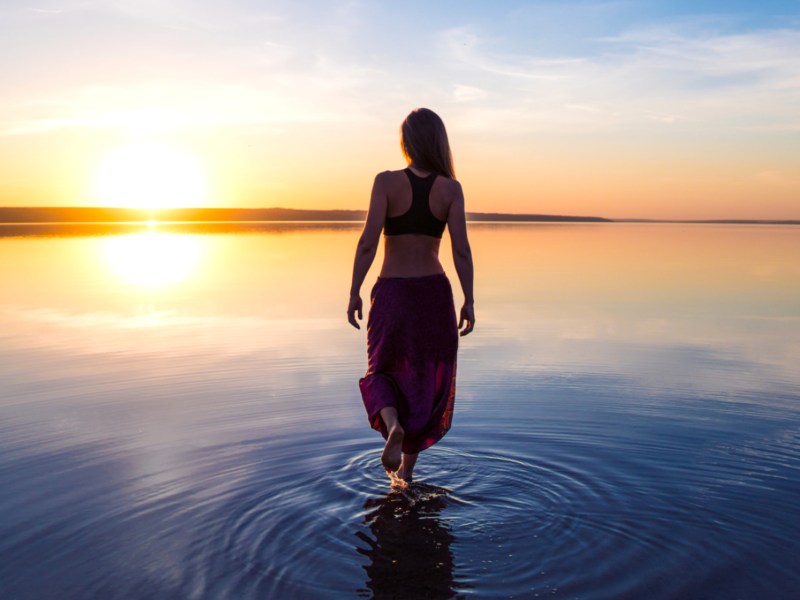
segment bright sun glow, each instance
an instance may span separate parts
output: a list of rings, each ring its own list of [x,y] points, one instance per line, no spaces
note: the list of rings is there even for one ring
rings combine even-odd
[[[175,284],[188,278],[198,268],[201,252],[200,239],[196,236],[162,233],[151,231],[143,233],[109,238],[107,244],[107,258],[114,273],[123,281],[129,284],[152,288]]]
[[[202,170],[192,158],[174,147],[155,143],[138,143],[121,147],[109,156],[99,165],[95,178],[95,196],[99,205],[154,209],[168,207],[193,207],[202,205],[207,195],[206,179]]]

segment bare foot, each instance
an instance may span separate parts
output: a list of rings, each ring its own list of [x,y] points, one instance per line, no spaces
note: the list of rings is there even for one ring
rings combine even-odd
[[[390,487],[396,490],[404,490],[408,487],[408,483],[402,478],[398,476],[397,472],[387,472],[390,480]]]
[[[412,482],[413,478],[413,470],[418,458],[418,453],[406,453],[404,452],[402,456],[401,464],[397,472],[397,475],[408,483]]]
[[[400,466],[402,457],[402,445],[404,434],[404,430],[398,424],[389,431],[389,432],[383,452],[381,456],[381,461],[387,472],[396,472]]]
[[[397,472],[397,477],[403,480],[407,483],[413,483],[413,474],[407,472],[402,466]]]

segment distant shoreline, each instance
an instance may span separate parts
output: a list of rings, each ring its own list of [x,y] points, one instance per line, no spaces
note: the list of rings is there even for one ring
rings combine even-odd
[[[110,207],[0,207],[0,224],[140,223],[155,222],[218,222],[363,222],[367,213],[362,210],[317,210],[277,208],[179,208],[154,210]],[[555,222],[578,223],[650,223],[707,224],[755,224],[800,225],[800,220],[713,219],[709,220],[610,219],[605,217],[532,214],[467,212],[467,219],[471,222]]]

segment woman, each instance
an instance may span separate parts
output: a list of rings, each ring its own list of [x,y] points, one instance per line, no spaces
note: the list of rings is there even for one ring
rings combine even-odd
[[[375,256],[382,229],[385,237],[385,255],[380,275],[371,293],[371,306],[368,321],[368,371],[359,384],[370,423],[387,440],[381,458],[386,471],[411,482],[418,453],[441,439],[450,428],[454,401],[458,329],[463,337],[474,328],[473,268],[471,252],[467,236],[464,199],[460,184],[455,180],[451,151],[443,122],[432,110],[421,108],[411,112],[401,125],[401,147],[409,166],[405,170],[380,172],[375,178],[366,222],[356,250],[348,311],[348,321],[358,329],[362,314],[361,286]],[[437,256],[444,227],[449,229],[454,261],[464,297],[457,328],[451,287]]]

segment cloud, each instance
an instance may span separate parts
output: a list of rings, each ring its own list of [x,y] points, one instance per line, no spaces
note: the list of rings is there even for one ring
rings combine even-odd
[[[489,73],[513,78],[537,80],[549,80],[562,79],[566,76],[558,70],[562,67],[579,61],[572,59],[548,59],[531,56],[495,56],[490,53],[480,53],[480,47],[484,45],[483,40],[469,28],[456,28],[444,31],[441,35],[441,45],[444,49],[448,59],[452,59],[457,64],[467,65],[472,69],[485,71]]]
[[[178,1],[167,5],[151,0],[133,4],[119,0],[64,3],[62,13],[53,19],[15,17],[23,44],[19,47],[20,61],[5,68],[5,90],[0,117],[0,136],[42,135],[63,130],[100,129],[155,133],[249,126],[313,123],[321,127],[368,122],[398,91],[381,65],[353,51],[363,11],[362,2],[335,3],[333,10],[321,11],[302,6],[276,4],[265,8],[240,1],[224,8],[215,3]],[[79,34],[89,25],[98,34],[88,37]],[[37,22],[61,19],[58,25],[39,26]],[[0,33],[13,33],[12,23],[4,24]]]
[[[549,43],[522,37],[518,29],[504,36],[491,33],[500,16],[475,25],[458,24],[455,16],[444,21],[452,26],[437,31],[438,19],[423,24],[410,40],[416,45],[432,48],[423,61],[392,41],[375,40],[376,19],[397,17],[392,11],[362,2],[329,5],[271,4],[266,8],[239,0],[225,9],[214,3],[182,0],[172,3],[85,0],[38,8],[65,11],[51,19],[30,15],[34,21],[65,20],[53,37],[39,36],[22,49],[20,68],[8,67],[4,110],[0,119],[0,136],[39,134],[69,129],[202,130],[208,128],[310,123],[332,127],[398,117],[410,106],[425,104],[447,112],[458,128],[512,135],[540,132],[571,134],[684,131],[740,131],[783,132],[800,130],[800,29],[787,28],[722,34],[708,29],[708,18],[615,30],[600,36],[598,25],[559,55]],[[615,2],[567,7],[569,16],[591,9],[603,15],[628,8]],[[88,18],[105,38],[91,43],[78,34]],[[555,3],[545,8],[552,13],[541,27],[556,27],[566,9]],[[40,45],[47,44],[47,57],[39,56]],[[46,94],[50,105],[35,102]],[[20,28],[25,35],[41,30]],[[108,58],[97,51],[108,48]]]
[[[759,183],[774,187],[796,188],[800,190],[800,177],[777,170],[764,170],[755,174],[754,177]]]
[[[487,97],[487,93],[486,90],[472,86],[456,84],[453,91],[453,99],[458,102],[468,102],[477,100],[481,100]]]
[[[452,64],[452,75],[465,87],[492,87],[492,102],[503,104],[503,121],[513,121],[515,129],[566,131],[610,131],[638,125],[737,129],[796,130],[800,124],[797,108],[800,97],[800,29],[766,30],[735,34],[703,33],[686,34],[666,27],[632,29],[616,36],[596,39],[597,46],[583,56],[555,57],[503,52],[500,45],[474,28],[456,28],[440,32],[441,63]],[[485,122],[487,129],[495,129],[503,123]],[[479,108],[486,117],[489,106]]]
[[[295,73],[287,68],[275,68],[261,80],[232,77],[228,80],[204,79],[189,73],[184,81],[95,85],[63,90],[44,101],[36,98],[6,105],[0,124],[0,135],[13,136],[43,134],[66,129],[114,129],[136,134],[254,125],[272,125],[298,123],[337,124],[368,121],[361,98],[373,83],[385,77],[381,70],[340,62],[321,56],[307,72]]]
[[[60,14],[64,11],[60,9],[49,9],[30,7],[28,10],[35,13],[43,15],[55,15]]]

